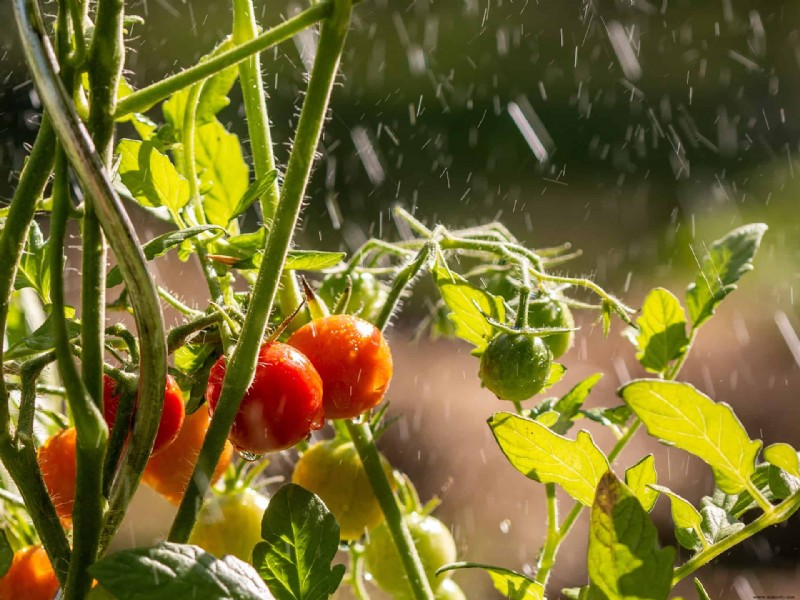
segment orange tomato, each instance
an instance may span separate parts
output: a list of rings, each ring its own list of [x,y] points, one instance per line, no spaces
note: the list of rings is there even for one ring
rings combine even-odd
[[[21,549],[14,554],[12,564],[7,572],[0,580],[0,600],[52,600],[59,588],[59,584],[48,557],[44,549],[37,545]]]
[[[76,428],[70,427],[50,437],[38,451],[37,457],[44,481],[62,523],[67,527],[71,526],[75,492],[76,470]]]
[[[202,407],[186,417],[175,440],[161,452],[150,458],[143,475],[143,481],[173,504],[179,504],[187,488],[210,422],[210,417],[206,408]],[[233,446],[226,441],[225,447],[212,477],[212,484],[219,479],[232,460]]]

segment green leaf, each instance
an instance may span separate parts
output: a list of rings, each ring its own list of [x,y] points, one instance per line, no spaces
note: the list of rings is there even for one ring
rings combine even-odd
[[[253,182],[239,199],[233,211],[233,219],[245,213],[250,206],[259,198],[265,194],[277,177],[277,170],[272,170],[262,177]]]
[[[777,443],[771,445],[764,449],[764,459],[769,463],[785,471],[796,478],[800,478],[800,464],[796,450],[788,444],[784,443]]]
[[[15,277],[14,288],[17,290],[29,287],[34,289],[45,304],[50,304],[50,260],[49,243],[45,240],[37,223],[33,222],[30,229],[24,251]]]
[[[480,349],[484,348],[495,332],[494,327],[487,321],[486,316],[500,322],[505,320],[505,308],[502,298],[494,296],[473,286],[457,274],[437,266],[434,270],[435,280],[443,300],[451,312],[449,318],[455,326],[456,335]]]
[[[755,460],[762,443],[750,439],[741,423],[728,405],[715,402],[688,384],[659,380],[636,380],[621,388],[620,395],[647,427],[648,433],[699,457],[712,467],[718,487],[727,493],[738,493],[748,488],[751,476],[755,469]]]
[[[19,341],[8,349],[5,353],[5,358],[9,360],[21,360],[31,356],[45,353],[55,349],[55,341],[51,317],[48,317],[36,331]],[[81,329],[77,321],[67,318],[67,325],[68,335],[70,339],[76,338],[80,335]]]
[[[749,491],[746,490],[739,493],[727,494],[716,486],[712,497],[704,497],[702,501],[706,504],[712,504],[721,508],[738,518],[750,510],[758,508],[758,504],[753,499]],[[765,463],[757,466],[751,478],[752,483],[769,501],[774,495],[770,489],[770,470],[781,471]]]
[[[146,243],[142,248],[144,255],[147,260],[152,260],[163,255],[170,249],[179,245],[187,240],[206,232],[217,230],[222,232],[226,231],[221,227],[216,225],[200,225],[181,230],[171,231],[155,238]],[[114,266],[109,272],[107,276],[107,287],[112,287],[123,283],[123,278],[118,266]]]
[[[330,252],[306,250],[291,250],[288,255],[284,267],[285,270],[309,271],[317,271],[333,267],[337,265],[345,258],[346,254],[339,252]]]
[[[317,496],[295,484],[287,484],[280,488],[271,500],[262,520],[262,536],[265,541],[256,545],[253,554],[253,563],[278,600],[324,600],[337,589],[345,571],[345,565],[330,566],[338,549],[340,537],[339,527],[334,517]]]
[[[686,352],[689,342],[686,331],[686,317],[678,299],[668,291],[662,288],[656,288],[649,293],[642,308],[642,314],[637,320],[639,332],[637,339],[638,351],[637,358],[645,369],[657,373],[664,372],[669,366],[671,362],[678,359]]]
[[[676,535],[680,543],[690,549],[694,549],[698,543],[704,546],[708,545],[702,533],[701,527],[703,519],[699,511],[689,502],[679,495],[664,486],[650,485],[652,489],[669,497],[671,502],[671,515],[676,528]],[[684,544],[685,536],[682,541],[680,530],[687,530],[694,534],[692,543]]]
[[[704,587],[698,578],[694,578],[694,583],[699,599],[700,600],[711,600]]]
[[[514,467],[529,478],[542,483],[556,483],[576,500],[587,506],[591,505],[598,482],[608,468],[607,459],[594,443],[590,434],[585,431],[579,431],[575,440],[562,437],[536,421],[508,413],[500,412],[489,418],[488,423],[500,448]]]
[[[711,545],[715,544],[731,535],[744,527],[744,524],[739,521],[733,516],[720,507],[710,504],[706,504],[700,511],[702,519],[701,528],[703,534],[707,542]]]
[[[13,562],[14,550],[9,542],[5,530],[0,530],[0,578],[5,575]]]
[[[272,596],[253,568],[246,563],[230,555],[219,559],[196,546],[164,542],[152,547],[120,551],[95,563],[89,568],[90,572],[102,585],[120,600],[175,600],[179,598],[202,598],[206,600],[263,600]]]
[[[764,495],[770,500],[782,500],[788,497],[800,489],[800,479],[773,465],[768,465],[768,489],[770,493]]]
[[[630,418],[632,411],[628,406],[623,404],[615,407],[601,408],[581,409],[581,414],[587,418],[607,426],[624,426]]]
[[[579,383],[560,399],[556,403],[553,408],[560,414],[558,420],[551,428],[554,432],[562,435],[568,432],[571,427],[573,422],[580,413],[580,408],[593,388],[603,377],[603,373],[597,373],[590,376]]]
[[[645,457],[636,464],[625,471],[625,483],[636,497],[647,512],[650,512],[654,506],[658,498],[658,491],[651,486],[657,482],[657,476],[655,465],[654,456],[651,454]]]
[[[551,363],[549,372],[547,377],[540,392],[545,391],[562,380],[566,373],[567,369],[563,364],[553,361]]]
[[[436,573],[452,570],[480,569],[488,573],[492,580],[494,587],[506,598],[510,600],[544,600],[544,587],[540,584],[522,574],[506,568],[468,562],[450,564]]]
[[[690,317],[694,328],[699,327],[714,314],[716,306],[730,293],[737,288],[736,282],[747,272],[753,269],[752,262],[768,226],[759,223],[746,225],[732,231],[711,245],[700,266],[700,271],[695,281],[687,288],[686,301]]]
[[[155,207],[164,206],[173,212],[178,212],[189,200],[189,185],[187,180],[181,176],[167,156],[159,151],[152,143],[126,139],[122,139],[116,148],[120,158],[118,174],[121,180],[136,201],[147,207]]]
[[[657,530],[633,493],[609,470],[600,479],[591,510],[588,550],[588,568],[590,580],[609,600],[666,600],[670,591],[675,553],[672,547],[659,549]]]

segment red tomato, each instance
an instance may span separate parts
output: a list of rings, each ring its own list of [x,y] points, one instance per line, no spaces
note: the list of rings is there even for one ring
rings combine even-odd
[[[255,376],[243,399],[229,436],[230,440],[237,449],[253,453],[262,453],[283,450],[291,447],[309,435],[311,431],[322,427],[325,417],[322,404],[322,381],[317,371],[305,355],[289,345],[278,342],[266,343],[260,348]],[[227,366],[224,355],[212,367],[206,392],[209,410],[212,415],[218,403]]]
[[[163,409],[152,453],[155,454],[173,442],[178,435],[185,417],[185,408],[180,388],[175,380],[167,374]],[[104,416],[110,430],[115,423],[120,397],[116,390],[117,382],[108,375],[104,375],[104,397],[103,402]]]
[[[288,342],[307,356],[316,368],[322,378],[324,394],[323,399],[326,418],[353,418],[377,405],[382,399],[388,387],[393,371],[391,353],[387,342],[380,330],[370,323],[352,315],[337,314],[313,321],[305,325],[292,334]]]
[[[59,588],[59,584],[45,550],[40,546],[29,546],[18,551],[14,554],[11,566],[4,576],[0,580],[0,600],[52,600]]]
[[[72,516],[75,494],[76,470],[76,451],[77,433],[75,428],[71,427],[61,431],[50,437],[38,451],[37,458],[44,481],[55,507],[57,513],[64,525],[68,527],[72,525]]]

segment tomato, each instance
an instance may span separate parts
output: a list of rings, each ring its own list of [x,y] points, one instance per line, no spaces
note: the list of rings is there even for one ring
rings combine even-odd
[[[353,418],[377,405],[386,393],[392,374],[392,358],[388,344],[380,330],[367,321],[351,315],[333,315],[308,323],[293,333],[288,342],[306,355],[322,377],[324,410],[327,418]]]
[[[519,401],[526,400],[541,391],[548,377],[552,361],[552,353],[541,338],[523,334],[510,334],[504,333],[495,337],[490,341],[481,357],[479,374],[482,384],[502,400]]]
[[[186,417],[176,439],[162,452],[150,458],[143,474],[143,481],[173,504],[179,504],[187,488],[210,422],[208,411],[201,408]],[[212,476],[212,484],[220,478],[232,460],[233,447],[227,442]]]
[[[283,450],[293,446],[324,424],[323,398],[323,382],[313,364],[304,354],[293,347],[279,342],[271,342],[261,346],[254,378],[243,399],[228,437],[237,449],[253,453],[262,453]],[[209,410],[213,414],[220,396],[227,365],[224,355],[212,367],[206,392]]]
[[[435,590],[435,600],[466,600],[466,597],[461,588],[451,579],[445,579],[439,586],[439,588]]]
[[[539,328],[553,327],[574,328],[574,318],[567,304],[553,297],[547,297],[539,299],[532,299],[529,306],[528,319],[530,327]],[[572,347],[574,340],[574,332],[569,332],[547,336],[542,338],[545,343],[550,349],[554,358],[559,358]]]
[[[76,474],[77,467],[76,456],[77,433],[75,428],[71,427],[63,430],[50,437],[38,451],[37,458],[46,487],[53,502],[57,513],[64,525],[68,527],[72,525],[72,514],[75,496]]]
[[[204,503],[188,542],[202,548],[218,558],[228,555],[232,555],[246,562],[250,562],[253,548],[261,540],[261,521],[269,502],[268,498],[249,488],[228,493],[212,494]]]
[[[347,307],[347,312],[358,316],[370,322],[377,317],[387,297],[387,292],[377,279],[368,273],[356,273],[352,272],[348,274],[342,273],[332,274],[326,277],[318,291],[320,298],[332,309],[346,289],[349,275],[351,286],[350,296]]]
[[[163,410],[152,452],[155,454],[174,441],[177,436],[185,417],[185,411],[183,397],[180,388],[174,378],[167,375],[165,390]],[[103,384],[104,389],[103,400],[104,417],[110,430],[114,426],[119,405],[120,395],[117,391],[117,382],[108,375],[104,375]]]
[[[0,580],[0,600],[52,600],[59,588],[59,584],[46,552],[42,547],[37,545],[18,550],[14,555],[10,568]]]
[[[379,504],[373,493],[369,480],[357,451],[352,442],[337,440],[318,442],[305,451],[296,464],[292,477],[292,481],[313,492],[320,497],[327,507],[332,512],[340,526],[340,536],[342,540],[357,540],[368,530],[378,525],[384,518]],[[381,455],[382,465],[390,481],[394,481],[391,466]]]
[[[427,577],[433,589],[437,589],[445,579],[450,578],[451,572],[447,571],[438,576],[435,573],[437,569],[456,560],[456,547],[455,542],[448,528],[434,516],[411,513],[404,516]],[[411,597],[412,591],[408,584],[403,566],[387,525],[384,521],[370,532],[364,555],[366,568],[380,588],[396,597]]]

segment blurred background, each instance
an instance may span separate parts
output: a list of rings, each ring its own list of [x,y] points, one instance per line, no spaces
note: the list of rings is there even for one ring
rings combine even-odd
[[[713,398],[733,404],[752,437],[800,444],[800,311],[796,297],[800,281],[800,102],[800,4],[787,0],[393,0],[364,0],[358,7],[298,240],[298,245],[351,250],[371,236],[396,236],[389,208],[401,203],[426,222],[463,226],[499,219],[532,248],[571,242],[585,253],[565,267],[570,273],[588,275],[635,307],[655,284],[681,295],[693,276],[702,247],[737,225],[763,220],[770,228],[755,267],[702,333],[683,375]],[[462,343],[427,340],[416,328],[427,307],[424,283],[391,333],[397,372],[388,398],[400,420],[381,442],[386,455],[417,482],[424,499],[438,493],[444,501],[437,514],[453,528],[463,558],[530,572],[544,536],[544,489],[516,472],[499,453],[484,420],[505,406],[478,385],[477,362]],[[128,11],[146,20],[132,29],[128,57],[129,81],[138,88],[193,63],[226,35],[232,22],[228,3],[205,0],[130,1]],[[713,598],[751,598],[759,594],[794,594],[800,587],[800,527],[795,519],[789,526],[769,531],[726,555],[700,574]],[[9,198],[38,123],[40,104],[24,67],[9,2],[0,6],[0,199]],[[606,340],[590,314],[581,316],[577,345],[563,360],[569,371],[557,394],[593,372],[606,373],[589,405],[614,405],[616,387],[641,373],[617,321]],[[279,158],[287,156],[315,40],[311,32],[263,56]],[[660,482],[695,501],[712,489],[710,470],[681,453],[640,437],[619,459],[619,473],[647,452],[656,453]],[[585,581],[585,519],[562,551],[550,593]],[[169,258],[153,264],[159,278],[191,301],[203,302],[203,284],[197,267]],[[470,598],[494,598],[487,576],[475,572],[456,575]],[[275,24],[301,7],[282,2],[258,3],[263,26]],[[231,103],[220,118],[244,139],[244,109],[236,88]],[[656,507],[664,544],[674,541],[665,500]],[[131,210],[146,239],[159,228],[135,207]],[[292,456],[276,458],[274,470],[288,469]],[[590,428],[602,445],[611,441],[606,433]],[[159,502],[154,493],[139,504]],[[159,522],[147,534],[159,535]]]

